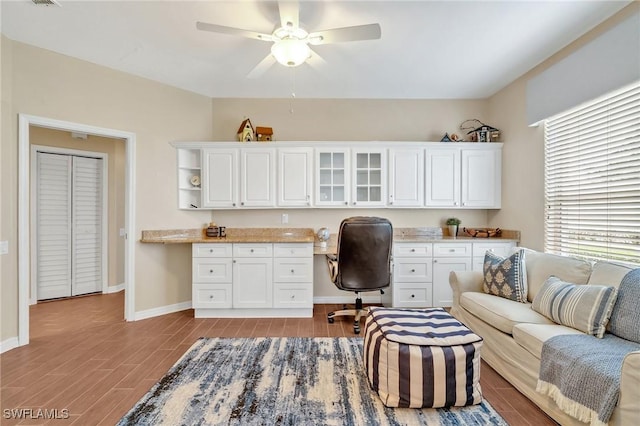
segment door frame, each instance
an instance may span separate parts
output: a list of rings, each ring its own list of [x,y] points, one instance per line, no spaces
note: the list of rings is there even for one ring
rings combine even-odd
[[[126,322],[135,320],[135,240],[129,237],[135,233],[135,172],[136,134],[134,133],[25,114],[18,114],[18,121],[18,301],[18,346],[29,344],[29,295],[31,283],[30,270],[31,256],[30,243],[31,239],[30,220],[30,160],[29,125],[57,130],[78,132],[93,135],[124,140],[126,156],[125,173],[125,254],[124,264],[125,274],[125,300],[124,313]]]
[[[31,145],[30,178],[30,212],[31,246],[35,248],[37,241],[37,216],[36,212],[37,204],[37,195],[36,186],[38,177],[37,162],[37,153],[41,152],[44,153],[93,158],[102,160],[101,167],[102,177],[101,240],[101,262],[102,266],[101,279],[101,292],[105,294],[108,290],[108,202],[108,154],[106,153],[40,145]],[[38,251],[34,249],[32,252],[30,261],[31,265],[30,271],[31,275],[30,298],[30,305],[37,304],[37,269]]]

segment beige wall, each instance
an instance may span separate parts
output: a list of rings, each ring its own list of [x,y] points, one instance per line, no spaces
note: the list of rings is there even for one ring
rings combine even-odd
[[[125,173],[123,165],[125,161],[124,140],[88,135],[86,140],[73,139],[70,132],[55,130],[34,126],[30,126],[30,145],[37,145],[73,149],[107,154],[107,172],[108,180],[107,184],[108,244],[108,286],[114,286],[124,283],[124,249],[123,238],[119,236],[119,229],[125,227],[124,220],[124,203],[125,199],[124,184]]]

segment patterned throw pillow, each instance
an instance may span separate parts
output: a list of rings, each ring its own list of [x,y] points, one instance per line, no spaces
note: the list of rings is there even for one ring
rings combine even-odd
[[[611,315],[610,322],[610,331],[617,336],[640,344],[640,268],[628,272],[622,280],[618,289],[618,296]]]
[[[533,301],[532,309],[555,322],[584,332],[595,336],[599,338],[603,337],[617,297],[617,288],[595,285],[578,285],[565,282],[554,276],[547,279]]]
[[[491,252],[487,251],[485,257],[483,268],[484,276],[484,282],[483,289],[485,293],[524,303],[527,303],[527,294],[528,290],[526,269],[525,264],[525,250],[519,250],[507,258],[503,258]]]

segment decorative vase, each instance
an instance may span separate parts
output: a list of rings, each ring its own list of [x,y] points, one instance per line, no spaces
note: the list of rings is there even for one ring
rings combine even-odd
[[[448,227],[449,235],[454,238],[456,238],[457,237],[458,227],[457,225],[448,225]]]

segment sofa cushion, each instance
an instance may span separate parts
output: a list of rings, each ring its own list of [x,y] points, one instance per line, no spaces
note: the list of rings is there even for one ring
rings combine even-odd
[[[613,309],[610,321],[610,331],[618,337],[638,343],[640,342],[640,268],[631,271],[623,278],[618,291],[618,297]]]
[[[600,285],[610,285],[615,287],[619,287],[620,283],[627,273],[628,273],[633,269],[626,266],[604,261],[598,261],[593,265],[591,274],[587,283],[587,284]]]
[[[578,284],[583,284],[587,283],[591,274],[591,263],[584,260],[544,253],[526,249],[526,260],[528,291],[528,301],[533,301],[538,292],[546,280],[551,276],[555,276],[565,281]]]
[[[535,297],[531,308],[559,324],[565,325],[595,336],[599,338],[603,338],[617,295],[617,288],[610,286],[588,285],[578,285],[566,282],[556,277],[550,277]]]
[[[531,304],[517,302],[488,294],[477,292],[464,292],[460,298],[460,305],[470,313],[496,328],[505,333],[511,334],[513,326],[520,323],[528,323],[553,324],[553,322],[531,309]]]
[[[527,303],[527,281],[524,250],[519,250],[510,256],[505,258],[497,255],[489,251],[486,252],[484,260],[483,269],[484,276],[483,291],[486,293],[523,303]]]
[[[584,334],[578,330],[558,324],[540,324],[522,323],[514,326],[512,333],[514,340],[521,346],[537,358],[540,359],[543,345],[544,342],[548,339],[555,336],[565,334]]]

